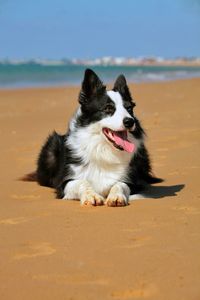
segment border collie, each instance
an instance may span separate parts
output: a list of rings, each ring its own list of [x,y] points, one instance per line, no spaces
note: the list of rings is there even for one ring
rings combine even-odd
[[[149,156],[144,144],[144,138],[145,134],[138,120],[135,116],[133,110],[135,104],[132,98],[124,76],[120,75],[117,79],[112,90],[107,91],[99,77],[91,70],[86,69],[79,97],[79,107],[70,122],[68,132],[64,135],[60,135],[55,132],[49,136],[46,142],[43,146],[39,155],[36,174],[29,174],[29,179],[36,179],[40,185],[56,188],[57,198],[68,199],[79,199],[82,205],[89,205],[126,206],[129,200],[129,196],[137,193],[144,189],[146,185],[160,182],[163,180],[152,176]]]

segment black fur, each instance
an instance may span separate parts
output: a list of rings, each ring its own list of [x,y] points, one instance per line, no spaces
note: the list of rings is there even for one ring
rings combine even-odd
[[[36,176],[38,183],[45,186],[56,188],[58,198],[62,198],[64,195],[63,190],[66,183],[72,179],[73,173],[70,167],[70,164],[82,164],[81,157],[76,157],[72,150],[67,146],[65,142],[70,132],[65,135],[60,135],[54,132],[48,138],[41,150],[38,160]],[[113,102],[106,93],[106,89],[96,74],[91,70],[86,70],[84,80],[82,84],[82,89],[79,96],[79,102],[81,106],[82,113],[77,118],[75,123],[77,128],[86,126],[107,116],[115,113],[115,106]],[[137,193],[146,186],[146,185],[163,181],[152,176],[149,155],[144,145],[141,146],[130,162],[126,184],[131,188],[131,194]],[[135,104],[133,101],[124,76],[120,75],[116,81],[113,90],[119,92],[123,99],[124,106],[135,120],[136,127],[132,133],[136,139],[142,139],[144,132],[138,120],[133,113],[133,108]]]
[[[127,183],[131,191],[131,194],[135,194],[143,190],[147,185],[148,184],[158,183],[163,181],[162,179],[154,177],[152,174],[152,172],[149,155],[144,145],[142,145],[134,156],[130,163],[130,166],[128,175],[129,181],[125,183]]]
[[[45,186],[51,187],[56,189],[58,198],[63,198],[63,184],[67,182],[66,178],[70,178],[73,174],[72,170],[67,166],[70,164],[81,164],[81,159],[73,155],[71,149],[65,145],[66,135],[60,135],[54,131],[52,135],[49,136],[46,142],[42,148],[38,158],[36,175],[37,173],[37,180],[40,185]]]
[[[77,127],[83,127],[88,125],[94,122],[96,122],[109,115],[114,114],[115,110],[115,106],[113,102],[106,93],[106,88],[96,74],[91,70],[87,68],[84,78],[81,91],[79,95],[79,102],[81,105],[82,110],[82,114],[78,118],[76,122]]]
[[[65,150],[64,143],[65,137],[64,135],[60,135],[55,132],[53,132],[53,134],[49,136],[47,140],[42,148],[38,159],[37,168],[37,179],[39,184],[43,186],[46,186],[56,188],[60,183],[62,179],[64,171],[64,166],[63,162],[65,161]]]

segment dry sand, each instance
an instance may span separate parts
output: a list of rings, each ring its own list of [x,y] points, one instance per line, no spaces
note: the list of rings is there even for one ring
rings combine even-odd
[[[19,182],[17,178],[30,171],[34,170],[36,158],[41,145],[48,134],[54,129],[64,134],[67,125],[67,121],[77,105],[78,88],[66,88],[11,90],[0,90],[0,127],[1,149],[0,162],[1,166],[0,229],[1,242],[0,255],[0,300],[25,299],[105,300],[109,299],[196,300],[200,299],[200,204],[199,177],[200,105],[200,79],[194,79],[163,83],[140,84],[130,87],[137,103],[136,112],[148,134],[147,144],[151,154],[155,175],[165,178],[165,182],[152,188],[148,199],[133,201],[128,207],[120,208],[96,207],[81,207],[77,201],[57,201],[51,189],[39,186],[35,183]]]

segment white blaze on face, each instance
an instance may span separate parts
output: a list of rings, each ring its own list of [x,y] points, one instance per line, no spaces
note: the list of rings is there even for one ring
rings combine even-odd
[[[124,128],[123,121],[125,117],[133,118],[132,117],[124,107],[122,98],[119,92],[111,91],[107,91],[107,94],[110,98],[115,104],[115,109],[116,107],[115,113],[111,116],[109,116],[105,118],[100,121],[102,127],[104,127],[112,129],[113,131],[117,131],[124,130]]]

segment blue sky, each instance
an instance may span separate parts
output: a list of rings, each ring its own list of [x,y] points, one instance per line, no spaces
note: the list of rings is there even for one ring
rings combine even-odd
[[[166,57],[189,56],[200,56],[200,0],[125,0],[121,1],[117,0],[60,0],[0,0],[0,58],[47,58],[57,59],[62,58],[92,58],[104,56],[143,56],[150,55]]]

